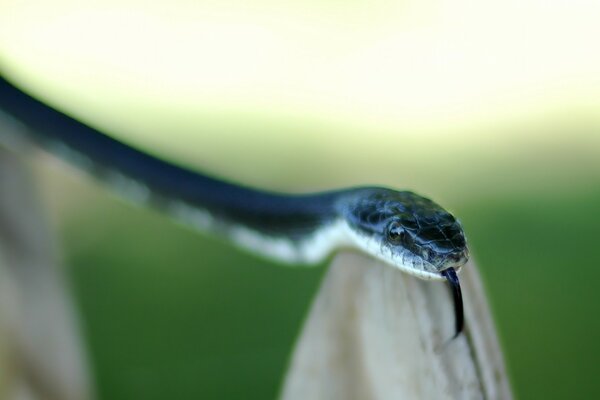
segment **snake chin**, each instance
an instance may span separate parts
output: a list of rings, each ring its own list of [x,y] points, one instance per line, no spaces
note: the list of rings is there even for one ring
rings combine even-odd
[[[435,255],[429,255],[431,261],[429,261],[423,256],[414,253],[405,248],[389,245],[373,237],[359,234],[350,229],[348,231],[353,239],[354,246],[389,265],[417,278],[428,280],[442,281],[446,280],[442,272],[451,268],[458,272],[468,259],[468,254],[466,250],[457,254]]]
[[[368,236],[358,234],[352,230],[349,230],[354,246],[389,265],[415,277],[426,280],[430,280],[443,281],[445,278],[437,267],[429,262],[405,249],[399,249],[384,244],[380,241]]]
[[[448,254],[434,255],[430,253],[423,255],[417,255],[405,249],[399,249],[389,246],[387,250],[382,251],[380,258],[395,267],[409,274],[421,279],[442,281],[446,279],[443,272],[453,268],[458,273],[462,267],[468,260],[468,250]]]

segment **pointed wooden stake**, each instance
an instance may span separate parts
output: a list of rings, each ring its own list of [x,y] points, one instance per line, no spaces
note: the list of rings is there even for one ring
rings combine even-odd
[[[465,303],[466,331],[454,340],[454,313],[451,294],[445,283],[420,280],[357,253],[344,252],[336,256],[320,288],[293,354],[281,396],[283,400],[326,399],[330,400],[367,399],[508,399],[512,398],[497,337],[478,272],[471,262],[463,268],[460,275]]]

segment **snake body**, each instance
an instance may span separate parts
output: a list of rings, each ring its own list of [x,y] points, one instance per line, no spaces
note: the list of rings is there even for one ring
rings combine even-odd
[[[369,254],[411,275],[428,280],[447,280],[453,290],[456,320],[456,335],[461,332],[464,324],[460,286],[456,273],[468,260],[468,251],[463,230],[458,220],[435,202],[411,192],[379,187],[359,187],[310,194],[294,195],[264,191],[231,183],[182,168],[136,149],[110,137],[27,94],[0,76],[0,109],[25,126],[28,134],[41,146],[77,165],[136,200],[163,210],[186,224],[203,231],[213,232],[255,253],[284,262],[299,264],[317,264],[339,247],[353,247]]]

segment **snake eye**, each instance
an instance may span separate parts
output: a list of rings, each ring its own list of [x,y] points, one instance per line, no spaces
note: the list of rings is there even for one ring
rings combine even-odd
[[[392,222],[389,226],[387,232],[387,238],[390,242],[395,243],[399,243],[403,241],[405,237],[406,234],[403,228],[400,223],[396,222]]]

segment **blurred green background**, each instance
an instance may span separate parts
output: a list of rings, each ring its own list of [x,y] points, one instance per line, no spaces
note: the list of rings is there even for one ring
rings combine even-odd
[[[43,98],[115,136],[168,159],[228,179],[270,189],[299,192],[366,183],[413,189],[450,208],[464,223],[473,254],[485,279],[516,396],[522,399],[591,398],[600,391],[599,265],[597,260],[600,217],[600,55],[597,50],[599,6],[591,2],[484,1],[480,2],[276,2],[265,0],[196,3],[181,1],[159,4],[131,1],[76,2],[64,0],[45,3],[0,1],[0,48],[4,71]],[[47,155],[34,160],[41,192],[58,233],[87,338],[101,399],[273,398],[278,391],[290,352],[325,268],[289,269],[248,255],[215,238],[189,231],[156,213],[122,202],[105,188]]]

